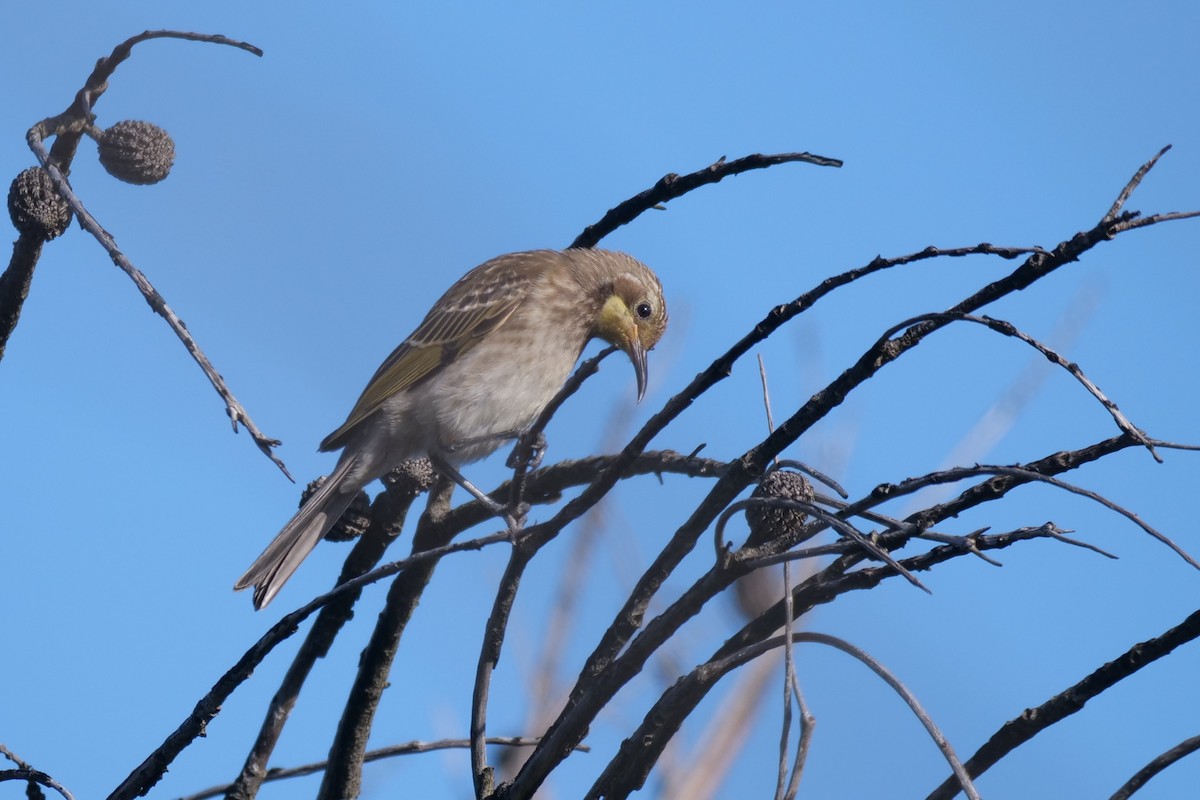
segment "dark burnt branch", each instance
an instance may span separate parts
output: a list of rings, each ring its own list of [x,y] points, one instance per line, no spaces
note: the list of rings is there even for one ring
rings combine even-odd
[[[1012,490],[1033,480],[1029,475],[1005,474],[991,478],[966,489],[953,499],[910,514],[903,521],[908,526],[878,537],[877,543],[890,551],[904,546],[917,530],[925,530],[983,504],[997,500]],[[874,581],[861,586],[858,582],[868,570],[847,571],[861,560],[848,552],[819,573],[798,586],[792,593],[797,617],[835,597],[832,587],[853,590],[874,586]],[[1130,437],[1120,435],[1077,450],[1058,452],[1024,465],[1024,471],[1052,475],[1064,473],[1138,443]],[[718,658],[770,636],[783,625],[784,616],[782,600],[730,637],[717,653]],[[854,516],[885,501],[917,491],[919,482],[914,480],[906,483],[902,490],[894,484],[881,484],[861,501],[849,504],[839,513],[844,516]],[[996,549],[982,545],[990,537],[975,536],[945,545],[951,549],[969,552]],[[1040,535],[1062,539],[1062,532],[1052,525],[1050,530],[1037,529]],[[948,551],[936,547],[931,553]],[[904,565],[909,566],[909,560],[901,560]],[[764,563],[762,558],[751,563]]]
[[[360,658],[357,672],[331,745],[330,758],[318,796],[318,800],[338,800],[360,796],[362,768],[374,716],[388,683],[391,666],[398,650],[400,639],[441,559],[428,559],[401,572],[391,586],[371,637]],[[455,484],[441,475],[430,492],[428,506],[415,531],[412,545],[413,553],[445,547],[453,536],[442,525]]]
[[[296,703],[300,692],[317,660],[325,656],[342,627],[353,615],[353,607],[362,592],[359,587],[338,596],[323,608],[309,631],[269,705],[257,737],[236,780],[222,791],[231,800],[247,800],[256,796],[264,781],[271,778],[267,767],[272,753]],[[368,529],[356,542],[344,564],[336,585],[340,585],[363,575],[375,568],[389,546],[395,541],[413,501],[432,484],[433,470],[427,459],[411,461],[384,477],[385,490],[373,501]]]
[[[367,763],[400,756],[412,755],[449,749],[463,749],[471,746],[468,739],[443,739],[434,741],[413,741],[366,751],[363,761]],[[318,773],[324,770],[328,764],[327,759],[312,763],[288,768],[272,768],[266,774],[263,782],[271,782]],[[178,800],[207,800],[214,797],[224,796],[229,797],[236,789],[235,784],[224,784],[207,788],[194,794],[183,797]],[[487,741],[487,745],[507,747],[529,747],[536,743],[537,739],[532,737],[490,737]],[[586,752],[590,748],[582,747],[580,752]]]
[[[486,719],[492,674],[498,664],[508,621],[524,571],[537,551],[517,542],[512,549],[509,562],[499,584],[486,627],[478,659],[471,704],[471,773],[476,797],[481,800],[494,791],[494,769],[487,763],[486,742]]]
[[[8,268],[0,276],[0,360],[3,359],[8,341],[19,321],[24,302],[27,298],[43,243],[35,234],[22,230],[13,246],[13,251]]]
[[[680,679],[665,692],[646,715],[640,728],[626,740],[615,759],[606,767],[605,774],[617,781],[636,780],[638,786],[644,780],[670,739],[722,676],[711,669],[715,665],[734,665],[739,655],[758,652],[755,648],[764,647],[781,625],[776,625],[762,641],[748,642],[737,648],[722,647],[701,667]],[[823,585],[820,576],[808,579],[792,593],[797,602],[796,617],[800,617],[818,603],[827,602],[846,591],[869,590],[898,574],[889,567],[872,567],[827,579]],[[1052,524],[976,537],[974,546],[982,550],[1001,549],[1023,541],[1054,537],[1056,530]],[[909,571],[923,571],[969,553],[968,549],[959,545],[943,545],[924,553],[900,561]],[[643,650],[643,637],[650,637],[661,616],[648,624],[645,631],[630,644],[630,654]],[[777,608],[786,604],[782,602],[754,621],[759,622],[766,618],[775,621]],[[628,668],[630,657],[624,656],[614,664],[614,670]],[[631,791],[635,786],[621,783],[619,787]],[[626,745],[640,741],[640,749]],[[622,797],[620,791],[605,797]],[[599,679],[610,677],[608,672]]]
[[[366,585],[414,568],[429,570],[441,558],[452,553],[477,550],[510,540],[505,532],[417,552],[408,558],[386,565],[340,585],[285,616],[265,633],[214,686],[197,704],[194,710],[166,740],[109,796],[109,800],[127,800],[144,795],[159,781],[173,760],[197,737],[204,735],[207,725],[219,712],[222,705],[237,687],[242,684],[273,649],[294,634],[304,620],[343,595],[356,592]]]
[[[1026,709],[1020,716],[1007,722],[967,761],[965,766],[972,777],[977,778],[1009,753],[1052,725],[1081,710],[1088,701],[1150,664],[1165,656],[1181,645],[1200,637],[1200,611],[1196,611],[1179,624],[1159,636],[1136,645],[1073,685],[1035,708]],[[958,786],[949,778],[928,796],[927,800],[950,800],[958,793]]]
[[[763,441],[734,462],[642,576],[635,589],[588,658],[562,712],[513,781],[499,789],[500,797],[528,798],[581,740],[595,717],[629,676],[606,681],[601,677],[640,626],[651,599],[679,563],[691,551],[700,535],[736,496],[763,473],[770,461],[844,400],[849,393],[949,321],[929,321],[912,326],[900,338],[881,340]],[[632,440],[614,464],[548,522],[529,528],[529,535],[549,539],[594,504],[610,489],[621,469],[641,451],[658,432],[702,393],[729,373],[732,364],[751,347],[829,291],[872,270],[874,262],[852,277],[849,272],[831,279],[789,304],[776,307],[763,321],[655,415]],[[1019,291],[1077,259],[1096,245],[1113,238],[1129,214],[1110,220],[1106,219],[1048,251],[1036,251],[1009,275],[989,283],[948,310],[949,314],[968,314],[1009,294]],[[1143,172],[1136,175],[1122,190],[1139,181]]]
[[[667,174],[652,187],[612,208],[597,222],[589,226],[571,243],[570,247],[593,247],[609,234],[632,221],[646,211],[668,201],[677,198],[702,186],[716,183],[728,176],[785,163],[803,162],[820,166],[841,167],[843,162],[838,159],[823,157],[804,152],[766,155],[754,154],[729,162],[723,157],[707,167],[683,176],[672,173]]]
[[[1163,770],[1185,757],[1200,749],[1200,736],[1195,736],[1187,739],[1155,758],[1127,781],[1117,792],[1113,794],[1110,800],[1127,800],[1153,777]]]
[[[28,782],[27,797],[32,798],[42,798],[42,793],[36,787],[40,785],[54,790],[67,800],[74,800],[73,795],[51,776],[38,770],[26,768],[0,770],[0,782],[16,780]]]

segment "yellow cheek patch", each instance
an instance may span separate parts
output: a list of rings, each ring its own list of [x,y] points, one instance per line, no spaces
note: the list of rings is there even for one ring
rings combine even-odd
[[[599,337],[611,343],[620,346],[628,345],[631,337],[630,332],[635,326],[627,305],[616,295],[611,295],[605,302],[597,316],[596,333]]]

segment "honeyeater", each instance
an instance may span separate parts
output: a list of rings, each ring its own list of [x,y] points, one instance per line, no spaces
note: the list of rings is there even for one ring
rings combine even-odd
[[[588,341],[597,337],[623,350],[634,366],[639,402],[646,389],[648,352],[662,337],[668,321],[660,281],[647,266],[627,254],[582,248],[521,252],[499,256],[466,273],[433,306],[419,326],[382,362],[343,424],[321,441],[320,451],[342,450],[336,467],[234,586],[238,590],[253,586],[255,608],[264,608],[346,509],[359,490],[406,459],[428,455],[443,472],[465,484],[455,467],[483,458],[527,429],[560,389]]]

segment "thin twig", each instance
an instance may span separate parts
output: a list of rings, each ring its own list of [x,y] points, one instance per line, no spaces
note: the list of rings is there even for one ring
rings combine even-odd
[[[791,468],[803,473],[834,490],[841,498],[845,499],[849,497],[848,492],[837,482],[829,476],[802,462],[791,459],[775,459],[775,468]]]
[[[879,676],[895,691],[899,694],[925,728],[951,767],[959,784],[970,800],[981,800],[972,782],[971,778],[949,742],[910,690],[881,663],[859,648],[835,636],[812,632],[803,632],[792,634],[793,641],[809,641],[828,645],[848,654],[860,661]],[[764,647],[770,642],[763,642]]]
[[[77,94],[74,102],[64,113],[37,123],[26,134],[27,143],[82,227],[100,243],[115,264],[130,277],[152,310],[164,319],[200,367],[224,402],[234,430],[242,423],[257,447],[292,481],[291,476],[283,462],[272,450],[281,443],[261,432],[191,335],[186,326],[146,277],[119,249],[114,239],[95,219],[74,192],[66,178],[81,134],[93,119],[92,107],[107,88],[108,79],[119,64],[127,58],[137,43],[156,38],[172,38],[228,45],[262,56],[257,47],[222,36],[162,30],[145,32],[118,45],[109,57],[100,59],[85,85]],[[44,142],[50,136],[57,137],[51,152],[47,152]]]
[[[750,507],[763,506],[804,511],[855,542],[860,547],[873,556],[886,563],[903,576],[913,585],[931,594],[930,590],[911,574],[884,549],[874,542],[871,536],[861,533],[844,519],[832,514],[812,503],[777,497],[762,497],[747,499],[733,503],[721,514],[715,527],[715,536],[718,558],[722,559],[727,551],[724,542],[724,530],[728,521],[733,515]]]
[[[792,677],[792,693],[795,699],[800,716],[800,735],[785,800],[794,800],[798,792],[799,785],[806,763],[816,723],[816,718],[809,710],[799,683],[798,677],[793,670]]]
[[[692,695],[706,692],[729,672],[785,644],[789,637],[777,636],[735,652],[726,657],[712,660],[697,667],[667,690],[647,713],[641,725],[625,740],[617,757],[613,759],[585,795],[588,800],[624,798],[642,786],[658,754],[677,729],[677,717],[667,710],[683,705],[693,707]],[[901,696],[925,728],[953,770],[961,786],[973,800],[979,797],[966,770],[945,737],[911,692],[884,666],[860,649],[836,637],[812,632],[796,632],[790,636],[791,641],[823,644],[841,650],[865,664]]]
[[[958,480],[960,476],[966,477],[988,474],[1018,477],[1033,481],[1045,483],[1092,500],[1128,519],[1154,538],[1168,547],[1194,568],[1200,569],[1200,563],[1172,540],[1145,522],[1135,513],[1099,494],[1051,476],[1022,467],[990,465],[977,465],[969,468],[961,468],[937,472],[914,480],[919,483],[938,483]]]
[[[935,320],[948,320],[975,323],[1001,334],[1018,339],[1034,348],[1052,363],[1064,369],[1076,379],[1092,396],[1096,398],[1115,421],[1119,429],[1138,440],[1151,454],[1158,463],[1162,462],[1152,443],[1143,432],[1131,423],[1120,410],[1083,372],[1077,364],[1068,361],[1052,349],[1005,321],[986,316],[944,312],[924,314],[910,318],[894,326],[885,333],[883,338],[890,338],[900,331],[911,327],[920,322]]]
[[[363,761],[367,763],[398,756],[410,755],[449,749],[464,749],[470,746],[469,739],[445,739],[428,742],[414,741],[366,751]],[[328,759],[300,766],[288,768],[271,768],[265,776],[264,782],[271,782],[296,777],[300,777],[320,772],[326,768]],[[224,795],[236,790],[236,784],[221,784],[203,790],[197,793],[179,798],[179,800],[201,800]],[[492,737],[487,740],[487,745],[511,747],[530,747],[538,741],[536,737]],[[588,752],[591,748],[581,745],[579,752]]]
[[[94,218],[71,189],[64,176],[53,162],[40,141],[31,140],[30,145],[56,186],[78,219],[80,226],[93,235],[109,254],[113,262],[131,278],[153,311],[164,319],[202,370],[223,401],[235,432],[239,423],[243,424],[256,445],[290,480],[294,480],[281,459],[272,450],[282,442],[267,436],[260,431],[244,408],[234,396],[222,377],[201,349],[183,322],[141,271],[119,250],[114,239]]]
[[[778,800],[790,800],[792,785],[788,779],[788,757],[790,752],[789,739],[792,723],[792,688],[796,680],[793,652],[793,609],[791,599],[791,583],[790,564],[786,563],[783,566],[783,579],[785,612],[784,635],[784,660],[783,705],[775,797]],[[773,431],[773,422],[768,426]],[[762,364],[760,355],[760,369]]]

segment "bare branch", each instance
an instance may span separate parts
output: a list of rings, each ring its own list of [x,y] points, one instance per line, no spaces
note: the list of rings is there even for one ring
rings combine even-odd
[[[60,115],[43,120],[29,130],[26,137],[29,146],[84,230],[92,234],[109,255],[113,262],[131,278],[152,310],[164,319],[200,367],[224,402],[234,430],[242,423],[257,447],[291,480],[291,476],[283,462],[272,450],[281,442],[266,436],[258,428],[189,332],[186,326],[146,277],[119,249],[113,237],[97,222],[74,192],[66,179],[81,135],[94,118],[92,107],[107,88],[109,78],[118,65],[128,57],[136,43],[157,38],[173,38],[235,46],[261,56],[262,52],[257,47],[222,36],[162,30],[145,32],[118,45],[109,57],[100,59],[72,105]],[[43,141],[50,136],[57,137],[52,150],[48,153]],[[9,311],[8,315],[14,325],[17,318]],[[32,273],[33,263],[28,263],[27,272]],[[37,253],[32,253],[32,261],[36,261]]]
[[[361,587],[341,594],[323,608],[305,638],[268,707],[258,735],[246,758],[241,773],[226,790],[229,800],[248,800],[256,796],[268,774],[267,765],[301,690],[317,660],[325,656],[342,627],[353,615],[353,606],[361,594]],[[429,488],[434,477],[432,466],[426,458],[407,462],[383,477],[385,490],[373,501],[369,525],[346,559],[336,585],[341,585],[368,572],[376,566],[402,526],[413,500]]]
[[[320,800],[337,800],[359,796],[361,789],[361,772],[374,715],[388,685],[391,667],[398,650],[399,642],[440,559],[429,559],[413,565],[398,575],[389,588],[384,608],[380,613],[370,639],[364,649],[330,748],[331,758],[317,796]],[[415,531],[412,545],[413,553],[445,548],[453,537],[442,525],[455,483],[440,475],[430,492],[427,507]]]
[[[1158,153],[1140,167],[1122,190],[1113,204],[1103,218],[1103,222],[1113,222],[1117,217],[1132,194],[1140,184],[1145,175],[1155,166],[1160,158],[1173,147],[1168,144],[1161,149]]]
[[[1035,708],[1027,709],[1019,716],[1007,722],[966,762],[965,767],[972,778],[977,778],[1002,758],[1047,728],[1081,710],[1088,701],[1150,664],[1167,655],[1177,647],[1200,636],[1200,611],[1196,611],[1179,624],[1157,637],[1135,645],[1117,658],[1101,667],[1077,683]],[[957,782],[951,777],[931,793],[926,800],[951,800],[958,792]]]
[[[260,431],[244,408],[234,396],[222,377],[201,349],[183,322],[141,271],[119,250],[114,239],[94,218],[74,193],[63,174],[49,156],[40,140],[30,139],[30,146],[79,221],[80,226],[93,235],[109,254],[114,263],[130,277],[153,311],[164,319],[202,370],[224,402],[235,432],[242,423],[256,445],[289,479],[293,480],[284,463],[272,450],[282,442],[267,436]]]
[[[784,163],[801,162],[822,166],[839,167],[843,164],[842,160],[814,155],[803,152],[768,155],[752,154],[728,163],[724,157],[705,168],[683,176],[672,173],[665,175],[652,187],[612,208],[597,222],[589,226],[571,243],[570,247],[593,247],[606,236],[622,226],[632,221],[646,211],[670,200],[675,199],[702,186],[718,182],[725,177],[756,169],[761,169]]]
[[[1125,783],[1117,792],[1113,794],[1110,800],[1127,800],[1153,777],[1166,768],[1190,754],[1200,749],[1200,736],[1194,736],[1184,741],[1156,757]]]
[[[13,251],[9,265],[0,277],[0,360],[5,355],[7,343],[19,320],[23,305],[28,296],[34,272],[44,244],[33,232],[21,231],[13,245]]]
[[[804,511],[853,541],[861,548],[874,557],[885,562],[915,586],[929,593],[928,589],[914,576],[906,570],[884,549],[878,546],[869,536],[862,533],[840,517],[831,514],[815,504],[783,498],[762,497],[764,498],[751,498],[733,503],[721,514],[715,527],[716,545],[719,565],[723,566],[729,562],[722,556],[726,552],[723,535],[725,526],[731,516],[736,513],[753,506],[767,506]]]
[[[1003,335],[1016,338],[1036,349],[1049,361],[1067,371],[1094,397],[1099,401],[1113,418],[1119,429],[1133,437],[1149,451],[1156,461],[1162,462],[1151,440],[1128,420],[1120,410],[1083,372],[1076,363],[1068,361],[1056,352],[1008,322],[990,317],[945,312],[925,314],[910,318],[894,326],[885,333],[885,338],[889,338],[899,332],[919,322],[933,320],[963,321],[978,324]]]
[[[778,636],[699,666],[668,689],[647,713],[641,725],[622,744],[618,755],[610,762],[585,796],[589,800],[603,797],[607,800],[617,800],[640,788],[666,743],[676,732],[680,718],[670,710],[682,704],[694,708],[694,702],[689,695],[707,693],[724,675],[761,655],[785,644],[788,637]],[[812,632],[791,633],[791,641],[824,644],[843,651],[864,663],[902,697],[930,735],[954,771],[960,786],[975,800],[979,797],[966,770],[939,729],[910,691],[885,667],[860,649],[836,637]]]
[[[31,785],[38,784],[54,790],[67,800],[74,800],[73,795],[53,778],[49,775],[37,770],[25,768],[0,770],[0,782],[15,780],[28,781]],[[28,795],[33,798],[41,795],[40,791],[35,796],[32,792]]]
[[[878,342],[841,375],[812,398],[762,442],[735,461],[649,567],[586,662],[564,710],[512,782],[503,789],[514,798],[528,798],[584,734],[593,717],[628,676],[607,681],[597,679],[600,673],[608,670],[640,624],[652,596],[693,547],[708,525],[775,457],[844,400],[851,391],[948,322],[929,321],[909,328],[902,337]],[[900,262],[876,260],[864,268],[833,277],[791,303],[774,307],[765,319],[665,405],[628,444],[615,462],[550,520],[529,529],[529,535],[551,538],[605,495],[627,463],[633,460],[652,438],[708,388],[729,375],[733,363],[757,343],[838,286]],[[1052,251],[1036,250],[1008,276],[992,281],[948,310],[951,314],[969,313],[1010,294],[1024,289],[1114,236],[1113,223],[1104,222],[1061,243]],[[993,245],[981,244],[970,252],[995,252]]]
[[[491,675],[498,663],[508,621],[523,572],[537,551],[519,541],[514,543],[505,572],[500,582],[486,626],[476,670],[471,707],[471,756],[472,776],[476,797],[481,800],[491,794],[494,789],[493,769],[486,762],[486,719]]]
[[[367,751],[364,756],[364,764],[393,757],[425,753],[448,749],[463,749],[470,746],[469,739],[444,739],[429,742],[421,741],[413,741]],[[270,782],[322,772],[328,764],[328,759],[300,766],[288,768],[271,768],[265,776],[264,782]],[[236,784],[223,784],[207,788],[197,793],[180,798],[179,800],[203,800],[224,795],[229,796],[236,791]],[[515,747],[530,747],[539,740],[535,737],[490,737],[485,744],[494,746]],[[587,752],[591,749],[583,745],[578,749],[582,752]]]

